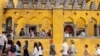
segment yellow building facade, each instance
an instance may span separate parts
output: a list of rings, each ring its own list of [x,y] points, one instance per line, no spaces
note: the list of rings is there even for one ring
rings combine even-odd
[[[95,51],[95,45],[98,43],[100,43],[100,39],[95,37],[99,37],[100,35],[100,7],[100,0],[90,0],[84,1],[80,0],[81,2],[75,2],[79,0],[73,0],[74,2],[69,1],[71,0],[65,2],[65,3],[60,1],[56,1],[51,3],[49,2],[48,1],[43,3],[40,1],[32,3],[33,6],[30,6],[34,8],[30,8],[29,4],[31,4],[30,2],[28,3],[20,1],[22,0],[7,0],[9,1],[3,0],[5,1],[0,1],[0,22],[0,33],[2,33],[2,31],[13,30],[16,36],[14,40],[16,42],[17,40],[21,41],[22,45],[22,49],[23,49],[24,41],[27,40],[29,41],[29,52],[32,53],[33,49],[34,42],[38,42],[38,41],[42,42],[44,49],[44,56],[49,56],[49,49],[50,43],[49,45],[49,40],[52,39],[54,40],[54,43],[56,48],[56,52],[57,52],[56,56],[61,56],[60,50],[62,49],[62,44],[64,39],[68,39],[67,40],[67,41],[70,46],[70,40],[74,40],[75,41],[75,45],[77,49],[78,52],[77,52],[76,56],[83,56],[84,48],[84,44],[88,44],[89,46],[89,50],[92,56],[94,55]],[[50,37],[46,37],[42,38],[38,36],[39,37],[34,38],[28,37],[29,29],[33,29],[37,31],[35,32],[40,32],[44,29],[47,33],[49,31],[47,30],[52,30],[52,36]],[[64,38],[64,28],[68,26],[69,28],[67,30],[72,33],[72,36],[68,38]],[[81,38],[77,38],[77,31],[79,31],[80,30],[85,30],[86,36],[87,37]],[[25,31],[25,38],[19,37],[19,33],[22,27]],[[71,27],[71,28],[69,27],[70,25]],[[13,3],[11,2],[13,1]]]

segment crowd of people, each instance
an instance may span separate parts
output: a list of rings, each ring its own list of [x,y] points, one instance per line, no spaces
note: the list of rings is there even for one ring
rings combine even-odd
[[[85,30],[84,30],[77,31],[77,35],[76,33],[77,37],[86,37],[86,35]],[[75,35],[71,32],[65,31],[64,34],[65,39],[67,37],[71,37]]]
[[[34,46],[33,51],[30,55],[30,53],[28,49],[29,47],[27,39],[25,42],[25,46],[24,44],[23,49],[24,53],[22,55],[21,49],[22,51],[21,46],[22,48],[20,41],[17,41],[15,45],[14,42],[14,41],[12,37],[11,31],[7,33],[6,32],[2,32],[2,34],[0,36],[0,56],[4,56],[2,55],[9,56],[43,56],[44,51],[45,53],[43,46],[41,42],[34,42]],[[62,56],[75,56],[78,51],[77,50],[74,44],[75,44],[73,40],[70,41],[70,45],[69,47],[66,40],[64,40],[62,46],[62,50],[59,51],[62,53]],[[52,39],[50,41],[50,46],[49,50],[50,48],[49,55],[51,56],[55,56],[57,53],[55,49],[55,46]],[[83,52],[84,55],[82,56],[92,56],[89,51],[88,49],[88,45],[86,43],[84,46],[84,54]],[[96,50],[94,56],[100,56],[100,46],[98,43],[96,46]]]
[[[52,35],[52,34],[51,30],[48,30],[47,34],[46,31],[44,29],[40,32],[37,32],[33,30],[29,30],[29,37],[35,37],[39,36],[40,37],[51,37]],[[19,36],[24,37],[25,36],[25,32],[23,28],[22,28],[19,34]]]

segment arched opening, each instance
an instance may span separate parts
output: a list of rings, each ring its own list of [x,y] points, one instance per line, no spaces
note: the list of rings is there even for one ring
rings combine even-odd
[[[84,26],[86,23],[85,19],[81,17],[77,20],[77,28],[80,29],[85,28],[85,26]]]
[[[18,24],[18,25],[16,29],[17,31],[16,30],[16,35],[20,35],[19,34],[22,28],[23,28],[25,32],[25,26],[27,22],[27,19],[23,18],[25,17],[20,17],[16,23]]]
[[[64,34],[65,32],[64,37],[69,37],[74,36],[74,31],[73,26],[69,25],[65,25],[64,30]]]
[[[8,17],[6,21],[6,31],[8,31],[12,30],[12,17]]]
[[[65,22],[68,22],[71,23],[69,22],[73,23],[74,23],[74,22],[73,18],[69,17],[64,19]]]
[[[94,32],[93,30],[94,34],[93,32],[94,36],[97,36],[97,22],[94,18],[90,18],[92,19],[92,24],[91,22]]]

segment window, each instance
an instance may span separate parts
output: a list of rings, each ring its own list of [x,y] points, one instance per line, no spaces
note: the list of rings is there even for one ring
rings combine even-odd
[[[66,38],[74,36],[75,32],[74,34],[74,28],[72,27],[74,27],[73,23],[65,23],[64,26],[64,37]]]
[[[8,31],[12,30],[12,17],[8,17],[6,21],[6,31]]]

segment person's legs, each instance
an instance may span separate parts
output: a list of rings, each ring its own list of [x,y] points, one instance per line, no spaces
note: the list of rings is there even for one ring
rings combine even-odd
[[[40,55],[38,56],[42,56],[44,55]]]
[[[49,55],[52,56],[56,56],[54,55]]]
[[[29,56],[29,53],[27,49],[26,52],[27,56]]]
[[[26,50],[24,50],[24,54],[22,55],[26,56]]]
[[[18,56],[22,56],[20,55],[15,55]]]
[[[69,56],[67,55],[61,55],[64,56]]]
[[[2,56],[3,45],[0,45],[0,55]]]

